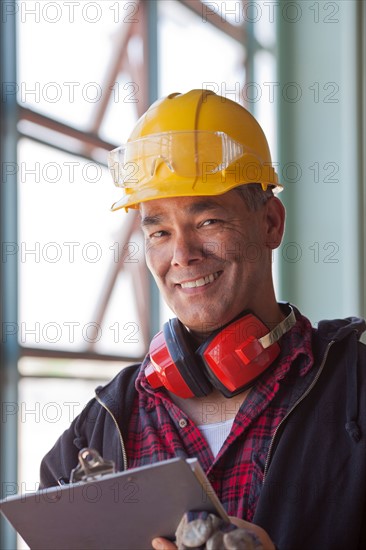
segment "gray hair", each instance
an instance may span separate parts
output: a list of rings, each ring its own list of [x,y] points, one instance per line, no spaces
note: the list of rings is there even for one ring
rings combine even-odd
[[[274,196],[271,186],[267,188],[264,192],[260,184],[254,183],[244,184],[235,188],[235,190],[241,197],[245,201],[247,208],[251,211],[255,211],[260,209],[270,198]]]

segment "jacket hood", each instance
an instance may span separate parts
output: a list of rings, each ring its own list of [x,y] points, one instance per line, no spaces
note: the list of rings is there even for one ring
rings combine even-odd
[[[348,317],[343,319],[325,320],[319,321],[318,326],[319,336],[324,339],[328,340],[340,341],[347,337],[352,333],[356,333],[358,340],[366,328],[366,322],[364,319],[356,317]]]

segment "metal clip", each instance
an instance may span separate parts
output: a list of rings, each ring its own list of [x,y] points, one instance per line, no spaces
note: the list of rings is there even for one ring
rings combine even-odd
[[[107,474],[115,473],[115,462],[104,460],[95,449],[89,448],[85,448],[80,450],[78,456],[79,464],[71,472],[70,479],[70,483],[75,483],[75,482],[95,480]]]

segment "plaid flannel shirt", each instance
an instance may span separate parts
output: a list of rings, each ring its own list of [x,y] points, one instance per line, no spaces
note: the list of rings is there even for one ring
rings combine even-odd
[[[295,376],[305,376],[313,366],[312,339],[312,328],[309,320],[298,314],[296,325],[280,339],[281,352],[274,364],[255,383],[236,415],[231,431],[215,459],[199,428],[191,420],[171,399],[164,389],[152,390],[144,375],[144,362],[136,381],[137,395],[130,420],[127,447],[129,467],[135,467],[175,457],[197,457],[207,476],[228,514],[252,521],[262,486],[265,463],[270,443],[276,428],[287,412],[291,399],[292,384],[291,379]],[[230,399],[226,406],[230,409]]]

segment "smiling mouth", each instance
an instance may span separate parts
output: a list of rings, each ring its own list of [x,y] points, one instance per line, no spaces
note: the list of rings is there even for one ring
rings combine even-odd
[[[195,280],[182,283],[179,285],[183,288],[190,288],[201,287],[213,282],[220,276],[222,272],[220,271],[221,272],[216,272],[201,278]]]

